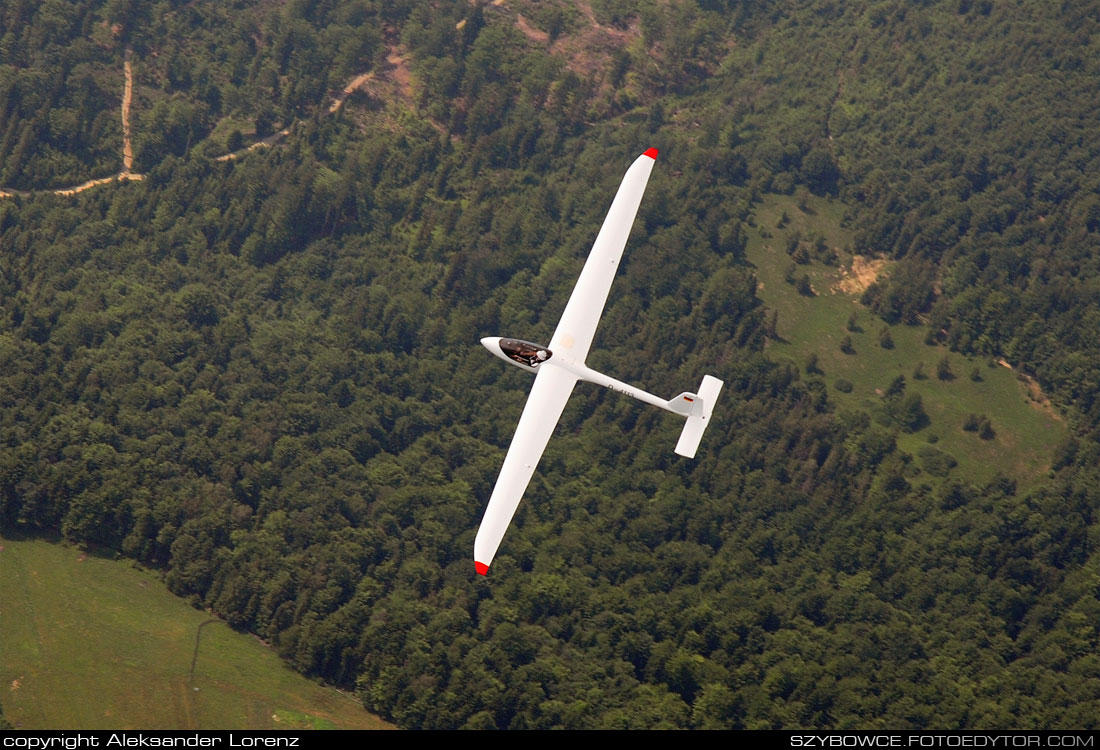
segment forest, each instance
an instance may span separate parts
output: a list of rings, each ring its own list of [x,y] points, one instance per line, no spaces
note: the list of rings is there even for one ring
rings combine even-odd
[[[267,642],[298,671],[355,692],[367,708],[406,728],[1093,728],[1100,726],[1100,133],[1100,16],[1086,0],[637,0],[434,0],[236,0],[13,0],[0,6],[0,192],[0,306],[0,535],[55,535],[159,569],[169,590]],[[892,422],[840,404],[831,378],[769,354],[778,332],[747,251],[762,201],[774,194],[829,198],[842,206],[852,245],[835,249],[892,263],[861,296],[865,325],[926,326],[929,371],[945,353],[1005,361],[1037,382],[1068,426],[1040,481],[1025,487],[1008,474],[973,482],[963,466],[937,475],[898,441],[924,425],[911,400]],[[502,365],[477,344],[482,335],[548,341],[625,167],[650,145],[661,150],[588,364],[651,392],[673,394],[710,372],[727,383],[695,461],[673,455],[680,422],[604,389],[577,386],[487,578],[474,575],[473,538],[530,385],[527,374]],[[123,63],[133,61],[133,167],[144,179],[106,183],[70,196],[53,192],[121,169]],[[1027,443],[1002,428],[989,439]],[[342,107],[330,104],[360,74]],[[268,147],[242,150],[285,129]]]

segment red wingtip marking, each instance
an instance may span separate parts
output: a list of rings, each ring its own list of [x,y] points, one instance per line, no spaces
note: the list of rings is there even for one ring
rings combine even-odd
[[[655,160],[659,154],[658,149],[651,147],[645,151],[643,155]]]
[[[481,562],[475,561],[475,566],[477,574],[484,576],[488,574],[489,566]]]

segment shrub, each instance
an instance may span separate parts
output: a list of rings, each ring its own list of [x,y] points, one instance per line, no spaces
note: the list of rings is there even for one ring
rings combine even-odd
[[[888,327],[884,327],[880,332],[879,337],[879,343],[881,347],[888,350],[892,350],[895,347]]]
[[[957,466],[957,460],[949,454],[936,448],[929,446],[924,446],[918,452],[921,462],[922,467],[931,474],[938,477],[943,477],[947,475],[951,469]]]

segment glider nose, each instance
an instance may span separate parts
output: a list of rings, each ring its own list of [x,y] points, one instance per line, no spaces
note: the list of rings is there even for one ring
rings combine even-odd
[[[500,356],[501,350],[499,346],[500,337],[483,337],[480,341],[483,346],[495,355]]]

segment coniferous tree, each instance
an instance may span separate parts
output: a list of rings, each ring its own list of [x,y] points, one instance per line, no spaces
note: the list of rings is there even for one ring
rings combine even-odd
[[[951,369],[949,359],[946,355],[938,361],[936,370],[937,378],[945,381],[955,378]]]
[[[883,398],[889,400],[898,397],[904,393],[906,385],[906,381],[904,375],[898,375],[891,383],[884,392]]]
[[[805,366],[805,369],[808,374],[823,374],[822,370],[820,369],[818,357],[816,353],[811,353],[807,358]]]

